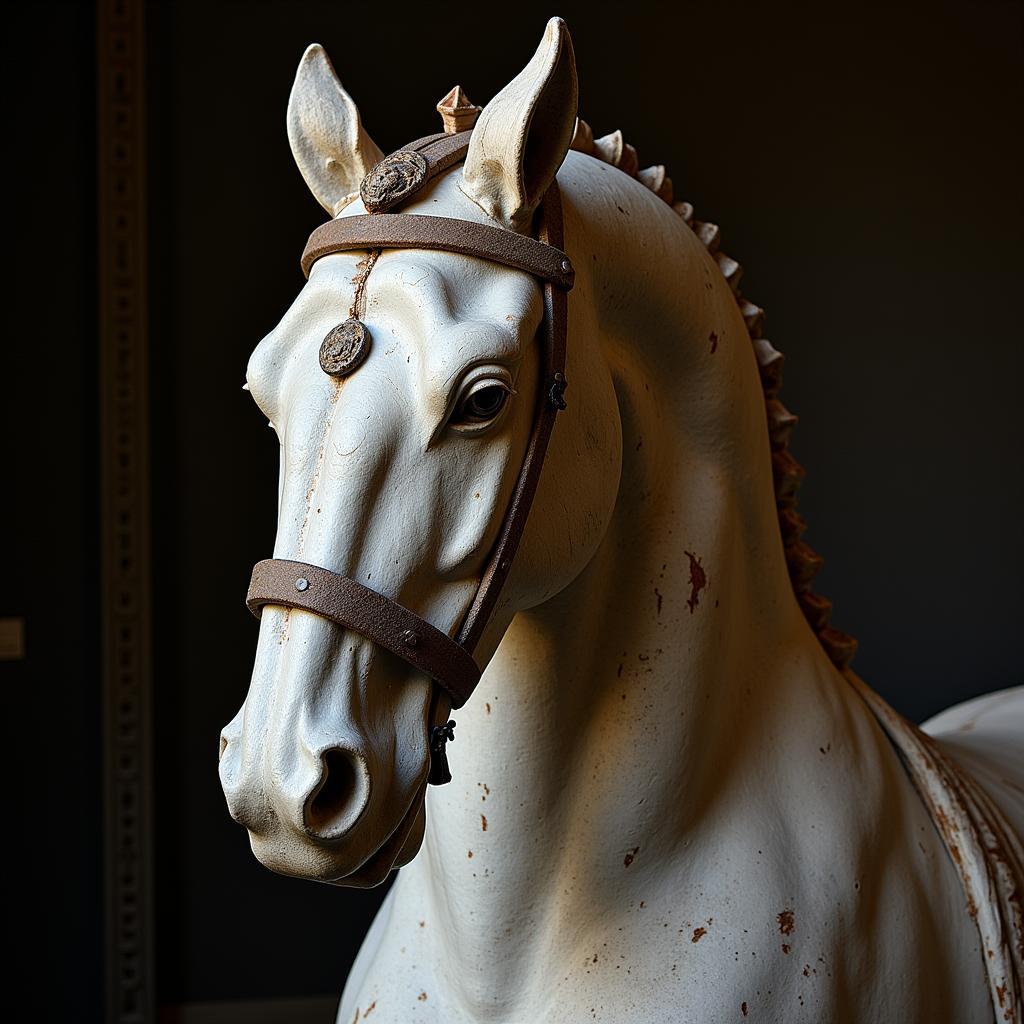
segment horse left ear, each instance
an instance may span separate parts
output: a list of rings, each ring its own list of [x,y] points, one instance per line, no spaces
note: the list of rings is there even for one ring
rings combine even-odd
[[[572,141],[578,105],[578,85],[572,42],[565,22],[558,17],[550,19],[539,47],[527,66],[488,103],[479,116],[466,157],[461,189],[490,216],[512,230],[526,230],[533,213],[561,165]]]

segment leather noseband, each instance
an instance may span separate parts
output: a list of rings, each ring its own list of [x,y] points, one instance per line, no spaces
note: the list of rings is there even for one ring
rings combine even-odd
[[[418,140],[382,160],[366,177],[360,192],[369,214],[335,218],[312,231],[300,262],[307,277],[315,260],[334,252],[407,248],[445,251],[476,257],[531,274],[542,282],[544,313],[539,335],[542,355],[532,428],[523,462],[496,541],[486,561],[474,599],[454,639],[402,605],[352,579],[306,563],[281,559],[263,559],[254,567],[246,603],[257,618],[266,604],[304,609],[357,632],[431,677],[447,693],[452,710],[467,702],[482,674],[472,654],[491,616],[521,540],[536,490],[556,413],[564,408],[567,295],[575,280],[571,262],[562,249],[561,201],[556,181],[551,184],[536,215],[536,238],[466,220],[387,212],[419,191],[432,178],[465,158],[471,130],[452,135],[440,134]],[[430,783],[441,784],[451,780],[443,750],[445,739],[452,739],[453,721],[432,730]]]

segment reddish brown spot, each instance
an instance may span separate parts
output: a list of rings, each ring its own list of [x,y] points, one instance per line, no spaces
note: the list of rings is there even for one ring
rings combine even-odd
[[[363,1017],[367,1018],[370,1014],[376,1007],[376,1000],[374,1000],[367,1008],[364,1012]]]
[[[467,857],[468,859],[472,859],[473,855],[473,851],[469,850],[468,852],[467,850]]]
[[[487,819],[485,815],[481,814],[481,823],[482,831],[486,832],[488,827]]]
[[[428,997],[426,992],[422,991],[417,998],[419,1002],[420,1001],[426,1001]]]
[[[784,954],[788,955],[791,951],[791,947],[787,944],[782,944],[781,948]]]
[[[745,1018],[748,1014],[747,1004],[745,1001],[741,1003],[741,1013]]]
[[[791,935],[795,928],[794,915],[794,911],[786,909],[781,912],[777,915],[777,919],[779,926],[780,933],[784,935]]]
[[[485,703],[485,710],[487,714],[491,714],[491,707],[490,703]]]
[[[640,848],[639,846],[626,853],[623,863],[624,863],[624,867],[629,867],[633,862]]]
[[[996,986],[996,992],[1000,1008],[1004,1006],[1006,992],[1008,987],[1004,985],[1002,986]]]
[[[699,557],[690,552],[685,552],[689,560],[689,572],[690,594],[687,604],[692,615],[699,603],[699,592],[707,586],[707,578]]]
[[[707,933],[707,929],[703,927],[699,927],[694,929],[691,942],[695,944]]]
[[[718,336],[715,331],[711,331],[709,335],[710,347],[710,352],[713,354],[717,349],[718,340]]]

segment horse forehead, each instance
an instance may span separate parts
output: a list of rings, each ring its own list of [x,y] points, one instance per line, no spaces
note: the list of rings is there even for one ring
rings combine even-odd
[[[402,250],[382,253],[368,280],[366,290],[366,316],[371,325],[376,321],[415,346],[423,346],[429,362],[487,357],[510,358],[518,357],[524,339],[532,338],[542,314],[541,287],[530,275],[479,259],[450,253],[415,250]],[[458,345],[445,345],[438,342],[458,337]]]

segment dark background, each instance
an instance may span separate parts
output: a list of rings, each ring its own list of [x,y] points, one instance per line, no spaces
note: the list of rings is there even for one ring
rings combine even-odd
[[[769,311],[769,337],[788,355],[783,401],[802,417],[791,448],[809,472],[800,497],[810,543],[827,558],[816,589],[836,601],[835,623],[861,640],[854,668],[899,709],[918,721],[953,702],[1021,682],[1022,482],[1022,4],[1014,1],[858,5],[719,3],[535,4],[494,7],[190,0],[146,5],[148,30],[152,470],[154,511],[157,953],[159,1002],[164,1003],[339,991],[379,897],[274,876],[259,866],[226,811],[215,771],[218,734],[245,696],[256,630],[241,601],[252,562],[272,550],[278,446],[241,386],[248,353],[283,313],[302,284],[297,260],[308,231],[325,217],[292,165],[283,117],[295,66],[309,41],[324,43],[374,138],[385,151],[436,128],[435,102],[457,81],[482,104],[530,58],[550,13],[565,16],[575,37],[582,113],[598,135],[621,127],[645,164],[662,162],[700,218],[722,224],[725,250],[745,265],[743,291]],[[18,475],[5,503],[16,556],[32,550],[34,570],[4,571],[0,615],[27,615],[34,710],[45,731],[49,841],[29,873],[47,897],[42,927],[62,982],[47,1000],[62,1019],[89,1020],[102,998],[101,790],[98,564],[94,10],[88,2],[18,5],[7,89],[18,180],[9,193],[21,257],[7,304],[15,378],[7,428]],[[56,616],[39,579],[60,572],[66,600]],[[29,821],[40,801],[27,791]]]

